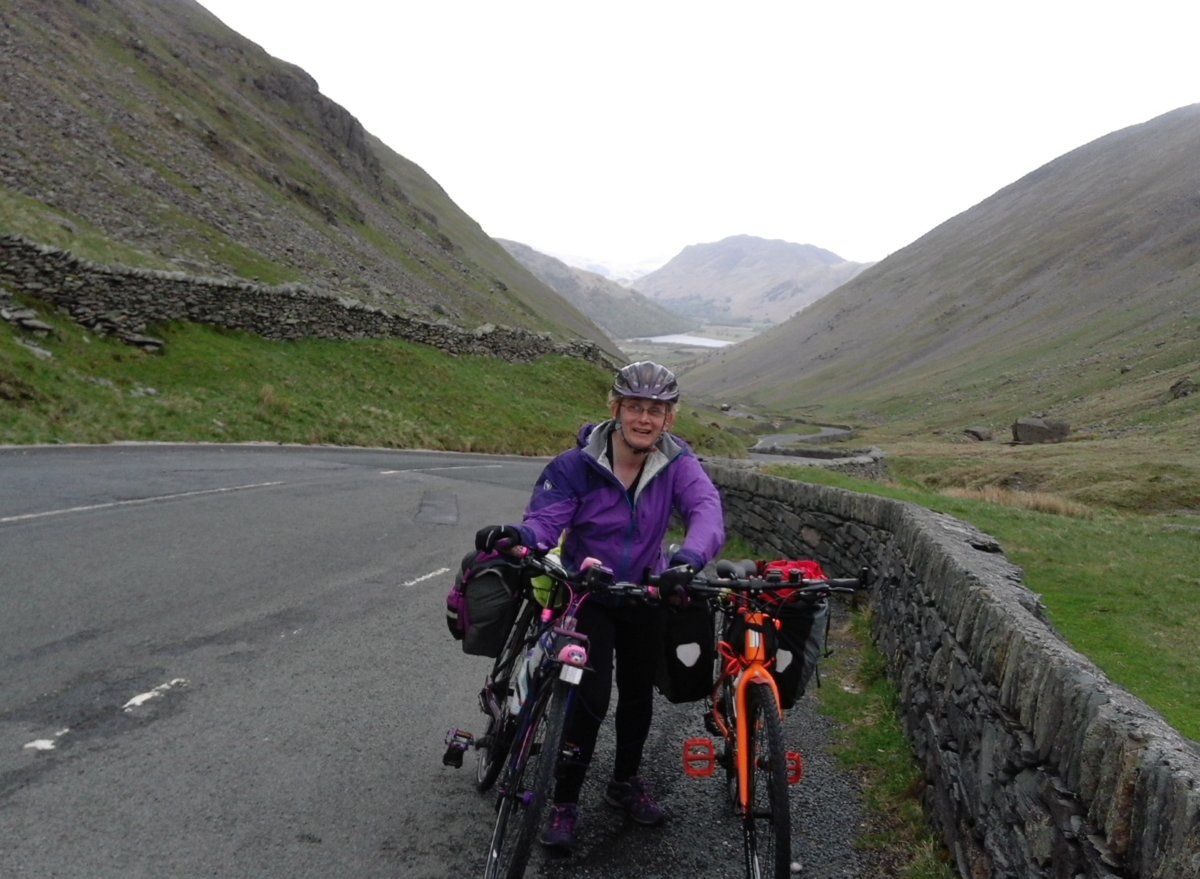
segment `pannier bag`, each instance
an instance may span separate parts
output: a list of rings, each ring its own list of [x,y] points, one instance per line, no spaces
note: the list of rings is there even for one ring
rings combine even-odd
[[[712,616],[706,604],[699,602],[680,608],[664,607],[663,646],[655,682],[656,689],[672,703],[699,701],[711,694],[714,681],[715,661],[714,625]]]
[[[781,624],[777,640],[776,661],[772,671],[779,691],[781,707],[785,709],[791,708],[799,697],[803,695],[824,651],[829,610],[827,599],[816,601],[803,600],[781,607],[777,615]]]
[[[461,642],[463,653],[494,658],[500,654],[517,614],[522,597],[520,568],[494,553],[472,553],[465,556],[446,600],[447,625],[451,635]]]
[[[805,691],[824,652],[829,618],[828,600],[801,599],[790,603],[782,603],[775,611],[780,624],[775,640],[775,664],[770,668],[778,689],[782,708],[790,709]],[[804,579],[826,579],[826,574],[818,562],[811,560],[778,560],[759,564],[758,575],[769,579],[780,576],[785,582],[798,582]],[[731,638],[743,637],[745,622],[739,617],[732,622]],[[775,593],[781,602],[792,594],[790,590],[782,589]]]

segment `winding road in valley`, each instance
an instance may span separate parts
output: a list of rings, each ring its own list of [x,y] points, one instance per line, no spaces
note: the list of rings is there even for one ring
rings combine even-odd
[[[0,877],[450,877],[479,875],[493,815],[490,799],[474,792],[470,767],[457,772],[440,765],[447,727],[478,728],[476,695],[487,661],[463,655],[445,632],[444,599],[451,573],[480,525],[517,519],[543,461],[500,456],[276,446],[122,445],[0,449]],[[660,830],[637,828],[599,801],[612,743],[607,725],[597,768],[584,791],[583,845],[571,860],[535,861],[530,877],[740,876],[740,842],[715,780],[687,780],[681,770],[680,743],[704,732],[698,707],[659,702],[645,769],[672,816]],[[806,696],[787,718],[787,735],[807,753],[809,779],[793,791],[797,849],[809,878],[876,875],[853,841],[864,825],[854,785],[824,753],[829,727]]]

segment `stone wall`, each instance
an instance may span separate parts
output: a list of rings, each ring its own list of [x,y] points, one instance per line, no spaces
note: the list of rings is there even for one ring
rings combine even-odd
[[[783,556],[817,558],[834,574],[851,575],[865,564],[878,574],[872,598],[874,634],[900,692],[904,725],[927,777],[926,808],[965,877],[1062,877],[1154,877],[1158,879],[1196,879],[1200,874],[1200,746],[1182,737],[1146,705],[1112,683],[1094,664],[1069,647],[1048,623],[1038,597],[1024,586],[1020,570],[1007,561],[996,541],[966,524],[918,506],[836,489],[768,477],[744,468],[709,461],[705,466],[723,492],[729,529]]]
[[[388,312],[352,300],[335,298],[292,286],[272,287],[246,282],[191,277],[186,274],[101,266],[77,258],[67,252],[34,244],[16,236],[0,236],[0,282],[15,292],[50,303],[90,330],[154,348],[156,341],[144,335],[151,326],[180,320],[248,331],[274,340],[396,338],[432,346],[456,354],[480,354],[512,361],[529,361],[545,355],[565,355],[612,367],[611,358],[596,345],[586,340],[558,343],[549,334],[489,324],[469,331],[446,322],[428,322]]]

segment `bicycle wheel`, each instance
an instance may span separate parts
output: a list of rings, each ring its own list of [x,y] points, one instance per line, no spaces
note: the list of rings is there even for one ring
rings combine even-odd
[[[743,816],[746,876],[756,878],[789,879],[791,863],[791,828],[787,776],[786,753],[783,742],[781,717],[775,695],[767,685],[754,685],[749,695],[748,716],[749,740],[746,744],[750,768],[749,813]]]
[[[739,806],[736,734],[724,737],[720,762],[725,771],[725,795],[726,803],[732,814],[737,814]],[[737,714],[736,709],[736,692],[731,681],[727,680],[722,687],[722,704],[724,708],[724,714],[732,728],[736,729]]]
[[[529,859],[532,845],[541,823],[554,783],[571,687],[555,679],[552,687],[544,686],[536,699],[519,743],[514,747],[503,778],[496,825],[492,836],[484,879],[521,879]]]
[[[496,660],[480,695],[481,709],[489,716],[484,734],[476,743],[476,786],[479,791],[487,791],[493,786],[504,765],[517,724],[517,717],[510,712],[507,703],[512,675],[522,657],[530,627],[536,624],[538,606],[530,601],[526,601],[519,612],[509,634],[505,645]]]

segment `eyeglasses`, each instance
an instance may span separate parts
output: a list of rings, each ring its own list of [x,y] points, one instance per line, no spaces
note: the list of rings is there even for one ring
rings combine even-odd
[[[638,402],[624,401],[621,406],[625,411],[635,416],[640,416],[646,414],[653,418],[662,418],[668,413],[668,407],[662,404],[652,404],[648,405]]]

